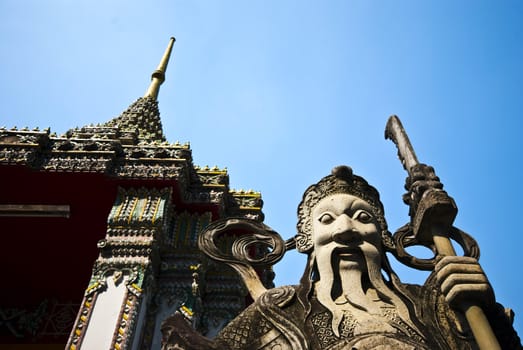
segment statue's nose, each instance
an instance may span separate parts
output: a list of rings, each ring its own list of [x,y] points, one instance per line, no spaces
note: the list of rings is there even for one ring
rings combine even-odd
[[[339,243],[346,244],[351,242],[357,240],[359,235],[357,230],[355,230],[352,220],[348,215],[345,214],[338,217],[336,221],[337,221],[336,225],[333,232],[332,237],[334,241]]]

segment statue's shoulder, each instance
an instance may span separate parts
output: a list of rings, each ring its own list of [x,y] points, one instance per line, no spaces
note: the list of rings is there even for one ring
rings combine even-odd
[[[268,290],[259,297],[256,301],[256,305],[260,307],[266,307],[270,306],[272,307],[276,306],[280,308],[283,308],[293,303],[299,286],[293,285],[282,286],[273,288]]]
[[[215,340],[218,348],[229,349],[266,349],[270,348],[293,349],[305,349],[305,338],[296,323],[295,318],[296,313],[294,308],[298,286],[283,286],[270,289],[265,292],[252,304],[226,326],[219,334]]]
[[[231,327],[233,328],[244,327],[247,325],[255,325],[252,327],[258,327],[258,325],[265,322],[270,315],[281,313],[283,309],[292,304],[295,298],[297,286],[283,286],[270,289],[265,292],[243,311],[224,328],[226,329]]]

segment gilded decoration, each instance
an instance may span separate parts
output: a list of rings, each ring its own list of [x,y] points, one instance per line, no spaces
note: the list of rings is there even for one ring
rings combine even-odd
[[[72,350],[76,350],[79,346],[85,334],[86,329],[90,318],[92,313],[94,303],[96,298],[96,294],[83,296],[84,298],[79,310],[76,321],[71,334],[69,338],[68,345],[65,349]]]

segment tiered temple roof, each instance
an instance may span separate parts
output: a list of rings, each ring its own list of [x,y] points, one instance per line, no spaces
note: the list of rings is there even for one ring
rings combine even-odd
[[[202,257],[196,242],[199,231],[211,222],[225,217],[241,217],[263,221],[261,193],[230,189],[228,170],[216,167],[194,166],[190,144],[168,143],[164,136],[157,99],[174,43],[171,39],[147,91],[118,116],[105,123],[74,128],[61,135],[38,129],[0,127],[0,220],[4,247],[15,247],[1,253],[2,264],[9,267],[4,276],[10,283],[0,308],[2,315],[16,315],[0,321],[0,344],[60,343],[45,348],[62,348],[68,337],[67,348],[72,350],[84,347],[129,349],[139,347],[155,349],[159,346],[159,325],[164,318],[179,308],[192,314],[194,327],[210,337],[245,307],[248,293],[233,270]],[[259,272],[265,284],[271,285],[273,274],[270,268]],[[194,283],[200,283],[201,294],[191,293]],[[119,301],[108,306],[102,303],[109,297]]]

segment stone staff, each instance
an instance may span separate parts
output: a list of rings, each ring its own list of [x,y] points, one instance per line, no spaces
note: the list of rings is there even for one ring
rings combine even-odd
[[[442,189],[438,179],[435,175],[432,168],[426,167],[429,171],[428,187],[409,191],[412,197],[407,200],[410,204],[410,211],[412,230],[417,240],[421,242],[433,242],[439,255],[453,256],[457,255],[448,236],[457,212],[457,208],[453,199]],[[393,115],[388,120],[385,131],[385,138],[393,141],[397,147],[399,159],[412,180],[420,174],[415,174],[416,169],[423,165],[419,163],[411,143],[398,117]],[[465,303],[461,307],[470,326],[479,348],[483,350],[496,350],[501,348],[483,311],[477,304]],[[430,185],[432,176],[440,186],[436,187]]]

